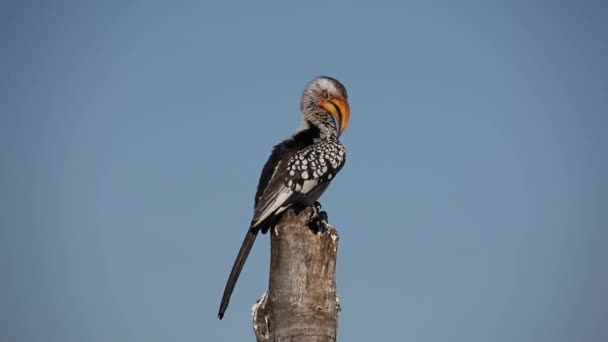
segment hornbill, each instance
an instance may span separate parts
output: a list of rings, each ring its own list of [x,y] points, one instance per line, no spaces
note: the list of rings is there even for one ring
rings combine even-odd
[[[320,205],[317,201],[344,164],[346,155],[345,147],[340,143],[339,138],[348,125],[350,111],[345,87],[336,79],[324,75],[314,79],[307,85],[303,93],[300,106],[304,121],[292,137],[276,145],[262,171],[255,196],[255,208],[252,221],[239,251],[226,284],[217,318],[222,319],[226,310],[234,287],[254,242],[258,232],[266,233],[278,220],[283,212],[290,207],[299,208],[313,206],[319,211]],[[321,215],[314,215],[318,220]]]

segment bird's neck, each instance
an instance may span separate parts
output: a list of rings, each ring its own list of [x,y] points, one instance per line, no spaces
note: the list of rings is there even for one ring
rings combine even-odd
[[[338,134],[334,125],[333,122],[322,122],[316,121],[304,120],[301,125],[295,133],[293,138],[301,141],[305,141],[309,144],[317,143],[323,141],[338,141]]]

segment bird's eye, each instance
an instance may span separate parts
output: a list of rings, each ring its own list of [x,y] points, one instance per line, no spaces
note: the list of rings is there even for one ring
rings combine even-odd
[[[322,96],[325,98],[328,98],[329,96],[328,92],[327,90],[323,90],[322,92]]]

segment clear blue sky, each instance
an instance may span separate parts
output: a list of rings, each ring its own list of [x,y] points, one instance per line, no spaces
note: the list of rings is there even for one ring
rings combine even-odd
[[[342,140],[350,149],[347,164],[321,201],[341,235],[338,264],[338,289],[342,304],[340,341],[400,341],[559,342],[608,340],[608,189],[607,185],[608,75],[607,6],[598,1],[370,2],[365,4],[342,1],[259,2],[17,1],[0,4],[1,69],[0,88],[0,340],[10,342],[253,341],[249,309],[267,286],[269,260],[267,235],[257,240],[223,322],[216,319],[221,291],[252,214],[253,196],[261,168],[274,144],[289,136],[299,124],[299,98],[304,85],[321,73],[340,79],[348,87],[352,111],[351,123]]]

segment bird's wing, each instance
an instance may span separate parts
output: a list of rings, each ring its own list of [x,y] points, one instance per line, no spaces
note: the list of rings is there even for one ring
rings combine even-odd
[[[256,205],[251,227],[257,227],[272,215],[277,214],[297,203],[311,204],[322,194],[318,190],[325,189],[330,180],[334,177],[344,164],[345,154],[343,146],[338,144],[329,146],[323,143],[319,143],[307,147],[292,154],[287,160],[279,158],[273,154],[281,154],[275,150],[265,166],[256,197]],[[314,198],[310,199],[306,197],[314,194]],[[274,170],[269,177],[270,169]],[[262,187],[262,183],[268,185]],[[267,178],[263,177],[265,173]]]
[[[257,203],[252,221],[252,227],[257,227],[274,213],[284,210],[295,203],[300,195],[288,186],[285,180],[289,176],[284,167],[285,161],[279,161],[271,178],[263,190],[261,195],[257,199]]]
[[[286,158],[290,158],[289,153],[282,143],[275,146],[269,158],[266,162],[264,166],[258,182],[257,189],[254,200],[254,207],[257,208],[260,200],[262,196],[266,190],[269,186],[270,182],[274,179],[278,169],[279,165]]]

